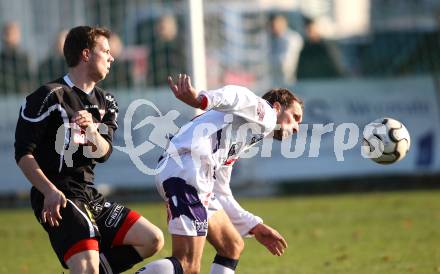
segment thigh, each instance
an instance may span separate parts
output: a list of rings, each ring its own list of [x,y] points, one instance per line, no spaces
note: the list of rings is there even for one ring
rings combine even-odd
[[[161,249],[164,244],[163,234],[161,230],[156,226],[143,217],[140,217],[133,225],[128,231],[123,240],[123,245],[130,245],[134,247],[141,257],[146,258],[151,256]]]
[[[114,202],[106,201],[103,205],[102,210],[97,217],[96,222],[100,232],[101,236],[101,245],[102,249],[107,249],[113,246],[121,245],[125,244],[125,239],[128,233],[138,221],[143,217],[135,211],[128,208],[118,203]]]
[[[123,240],[122,244],[127,245],[131,245],[135,246],[142,245],[149,245],[153,244],[154,239],[157,239],[158,235],[162,235],[162,231],[155,225],[153,224],[144,217],[140,217],[133,225],[128,231]]]
[[[233,259],[238,259],[240,255],[244,245],[243,239],[230,220],[223,209],[217,211],[210,216],[209,222],[208,233],[207,238],[210,244],[213,245],[219,255]]]

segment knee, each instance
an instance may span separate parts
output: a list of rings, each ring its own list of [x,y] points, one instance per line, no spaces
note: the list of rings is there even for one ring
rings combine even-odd
[[[76,254],[69,258],[66,262],[71,274],[99,274],[99,255],[98,251],[92,250],[88,250]]]
[[[158,252],[163,248],[164,244],[164,237],[163,233],[159,228],[153,235],[151,241],[151,246],[150,248],[152,253],[154,254]]]
[[[186,274],[199,274],[200,272],[201,266],[200,262],[196,262],[196,260],[180,260],[183,271]]]
[[[77,263],[70,266],[69,267],[70,273],[73,274],[99,274],[99,264],[95,263],[90,260],[81,260],[81,261]]]
[[[164,245],[164,236],[161,230],[157,228],[151,233],[150,234],[146,240],[143,246],[143,250],[140,252],[143,254],[139,254],[144,258],[147,258],[154,255],[162,249]]]
[[[222,256],[233,259],[239,259],[244,249],[245,244],[244,243],[243,239],[241,237],[225,242],[225,243],[221,248],[217,250],[217,253]]]
[[[240,238],[238,238],[231,242],[230,250],[232,250],[233,256],[231,256],[231,258],[238,259],[243,251],[245,245],[243,240],[240,236]]]

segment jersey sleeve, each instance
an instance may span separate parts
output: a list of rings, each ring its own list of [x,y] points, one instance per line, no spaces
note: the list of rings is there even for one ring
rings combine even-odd
[[[215,196],[230,219],[232,223],[239,233],[243,236],[251,236],[248,232],[258,224],[264,222],[261,218],[242,208],[240,204],[236,200],[233,195],[229,184],[232,168],[232,166],[222,166],[216,173],[216,183],[214,186],[214,192]]]
[[[202,109],[207,110],[211,109],[223,112],[237,115],[250,122],[256,123],[269,130],[274,128],[276,123],[276,115],[274,111],[267,101],[256,95],[251,91],[245,87],[233,85],[228,85],[216,90],[202,91],[199,96],[201,97],[202,105]]]
[[[19,115],[16,127],[14,149],[15,147],[15,159],[17,163],[25,155],[32,154],[39,144],[45,132],[52,112],[58,111],[67,118],[67,116],[64,110],[58,102],[55,95],[53,97],[48,87],[44,86],[26,97],[25,101],[20,108]]]
[[[112,94],[108,93],[105,96],[105,113],[101,121],[101,123],[105,125],[105,131],[101,134],[104,139],[109,143],[109,151],[102,157],[95,160],[101,163],[106,161],[110,156],[113,150],[112,144],[114,133],[118,127],[117,120],[119,108],[117,102],[115,98]]]

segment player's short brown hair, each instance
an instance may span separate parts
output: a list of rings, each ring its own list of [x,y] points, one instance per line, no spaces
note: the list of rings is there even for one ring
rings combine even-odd
[[[91,50],[96,46],[96,40],[98,36],[103,36],[109,39],[111,32],[105,28],[85,26],[77,26],[79,27],[72,28],[67,35],[66,38],[63,49],[64,56],[68,67],[75,67],[79,63],[81,55],[83,50],[87,48]]]
[[[295,101],[300,104],[301,107],[304,111],[304,103],[302,99],[297,96],[289,90],[285,88],[274,88],[269,91],[265,94],[264,94],[262,98],[266,100],[271,104],[275,104],[273,103],[278,102],[284,107],[287,108],[292,105],[294,101]]]

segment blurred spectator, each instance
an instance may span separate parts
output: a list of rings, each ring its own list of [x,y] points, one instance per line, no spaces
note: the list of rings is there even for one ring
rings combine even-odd
[[[38,75],[40,83],[46,83],[55,79],[60,75],[63,75],[67,73],[67,67],[66,63],[64,59],[63,50],[64,44],[67,34],[67,30],[63,30],[58,33],[55,41],[54,46],[46,59],[41,62],[38,68]]]
[[[275,83],[293,84],[296,80],[296,75],[299,56],[304,44],[303,39],[300,34],[288,28],[288,20],[282,15],[275,15],[270,18],[270,59],[272,79]]]
[[[26,53],[20,50],[21,32],[19,25],[15,22],[9,22],[4,25],[2,35],[2,50],[0,54],[0,94],[19,92],[29,92],[32,85],[32,78],[29,65],[29,59]]]
[[[340,54],[335,44],[330,41],[325,41],[321,36],[318,26],[314,20],[305,17],[305,27],[306,41],[303,49],[300,55],[297,75],[298,79],[311,78],[323,78],[338,77],[342,75],[341,65],[339,64]]]
[[[120,38],[116,33],[112,33],[109,39],[110,50],[111,54],[115,60],[111,65],[110,72],[105,79],[101,82],[101,86],[105,88],[129,88],[133,87],[133,65],[131,61],[126,58],[123,53],[124,49],[124,45]]]
[[[167,84],[167,75],[175,75],[179,73],[187,71],[185,55],[185,42],[178,34],[178,28],[176,18],[171,15],[164,15],[158,19],[154,25],[154,29],[155,35],[152,36],[152,40],[149,49],[149,60],[147,76],[147,85],[160,86]]]

